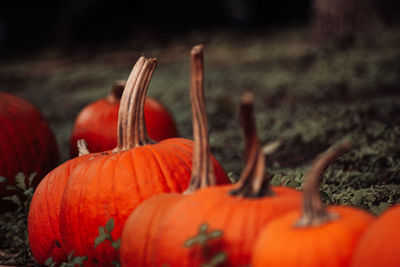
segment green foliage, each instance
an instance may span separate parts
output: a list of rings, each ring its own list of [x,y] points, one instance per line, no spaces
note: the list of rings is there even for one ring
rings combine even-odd
[[[197,236],[187,239],[184,244],[184,247],[191,248],[196,246],[200,246],[202,251],[202,255],[207,262],[200,265],[203,267],[214,267],[226,262],[228,258],[225,252],[218,252],[210,256],[210,247],[209,242],[213,240],[221,238],[224,233],[220,230],[214,230],[208,233],[208,224],[204,223],[199,226],[199,230]]]
[[[58,265],[58,266],[63,267],[70,267],[83,266],[85,261],[89,258],[86,256],[80,257],[82,256],[74,256],[75,251],[73,251],[68,255],[67,260],[67,262],[63,262]],[[57,263],[53,261],[52,257],[48,258],[44,264],[44,265],[49,267],[53,267],[57,266]]]
[[[34,189],[32,185],[33,178],[35,177],[35,173],[31,174],[27,179],[23,173],[18,173],[15,177],[16,185],[14,186],[7,185],[5,189],[14,194],[2,198],[6,200],[10,201],[16,205],[16,209],[5,213],[0,216],[0,231],[1,239],[0,248],[6,252],[0,256],[0,264],[12,265],[25,264],[33,262],[33,260],[29,244],[27,228],[27,221],[30,203],[33,195]],[[8,181],[4,177],[0,177],[0,182],[5,183]]]
[[[107,240],[109,241],[111,246],[115,249],[117,250],[119,249],[121,240],[119,239],[115,241],[113,239],[111,233],[113,231],[114,227],[114,219],[112,218],[104,225],[106,226],[100,226],[98,230],[99,232],[99,236],[95,239],[94,244],[94,248],[95,248],[99,245]]]

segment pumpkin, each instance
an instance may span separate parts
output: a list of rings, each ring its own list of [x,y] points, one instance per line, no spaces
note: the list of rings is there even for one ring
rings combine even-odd
[[[222,266],[238,266],[249,265],[253,244],[262,226],[272,219],[300,206],[301,193],[293,189],[269,186],[270,178],[265,173],[265,161],[256,132],[255,122],[253,112],[253,95],[245,94],[242,98],[240,108],[241,123],[244,131],[246,152],[245,153],[245,167],[237,184],[203,188],[194,192],[175,204],[162,221],[156,236],[156,243],[154,251],[154,262],[151,266],[200,266],[208,264],[222,258],[226,260]]]
[[[60,221],[61,243],[68,255],[75,250],[75,255],[88,256],[87,266],[100,265],[108,265],[118,258],[117,251],[106,242],[94,247],[94,240],[99,235],[98,228],[113,218],[115,227],[112,233],[112,239],[117,240],[121,237],[121,233],[126,220],[131,212],[143,201],[157,194],[169,192],[182,192],[187,188],[189,183],[192,158],[193,142],[182,138],[174,138],[155,143],[148,137],[143,116],[143,109],[148,86],[157,61],[141,57],[136,64],[127,82],[121,101],[118,122],[118,145],[114,150],[97,155],[79,164],[72,173],[67,183],[61,204]],[[225,183],[229,180],[224,171],[213,157],[213,162],[217,183]]]
[[[32,182],[32,186],[36,187],[44,176],[58,164],[59,156],[57,142],[53,133],[40,111],[26,100],[20,97],[11,94],[0,92],[0,153],[2,157],[0,160],[0,176],[5,177],[7,181],[0,183],[0,200],[4,197],[16,192],[9,192],[5,187],[16,184],[15,177],[17,173],[22,172],[28,177],[33,173],[37,173]],[[0,201],[0,210],[6,208]]]
[[[351,266],[356,267],[360,266],[365,267],[400,267],[400,250],[399,246],[400,238],[400,233],[398,230],[398,224],[400,220],[400,205],[397,204],[386,211],[369,227],[360,240],[358,245],[354,253]]]
[[[152,256],[152,250],[154,246],[155,236],[162,220],[173,206],[184,198],[184,195],[175,193],[166,193],[157,195],[145,201],[134,210],[126,222],[122,234],[120,252],[120,258],[121,266],[151,266]],[[200,188],[215,185],[216,182],[212,164],[208,138],[208,127],[204,96],[203,81],[204,77],[203,62],[203,45],[198,45],[193,48],[191,52],[191,94],[193,129],[194,142],[191,179],[189,188],[184,193],[189,194]]]
[[[62,164],[50,172],[40,183],[34,193],[30,206],[28,216],[28,236],[31,250],[35,259],[39,264],[43,265],[48,258],[52,257],[53,261],[59,263],[67,261],[67,257],[61,245],[61,240],[59,228],[59,218],[61,202],[65,187],[71,173],[81,161],[85,161],[94,154],[89,154],[74,158]]]
[[[76,118],[72,134],[70,140],[70,147],[71,155],[75,157],[78,153],[77,148],[77,140],[84,139],[88,143],[88,149],[92,152],[100,152],[113,149],[117,144],[117,132],[118,112],[121,98],[125,85],[125,81],[117,81],[114,84],[111,92],[108,97],[94,102],[83,108]],[[178,137],[178,132],[175,121],[170,113],[163,105],[153,98],[147,97],[145,101],[144,112],[145,121],[148,132],[150,138],[156,141],[160,141],[169,138]]]
[[[336,147],[319,156],[312,165],[307,175],[304,187],[302,210],[294,211],[267,224],[261,232],[259,237],[254,246],[252,262],[252,267],[271,266],[287,267],[291,266],[302,267],[320,267],[324,266],[337,267],[344,267],[349,266],[352,254],[360,237],[373,220],[372,216],[366,212],[353,207],[341,206],[333,206],[326,208],[319,197],[319,180],[322,173],[329,163],[348,150],[351,144],[347,141],[343,141]]]

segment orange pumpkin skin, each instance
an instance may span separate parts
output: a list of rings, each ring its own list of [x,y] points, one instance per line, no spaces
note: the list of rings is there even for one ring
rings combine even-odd
[[[399,246],[400,240],[400,232],[398,228],[400,217],[400,205],[396,205],[383,213],[368,229],[362,237],[356,250],[355,249],[353,260],[351,266],[356,267],[360,266],[365,267],[388,267],[386,266],[395,267],[400,267],[400,250]]]
[[[170,193],[157,195],[145,201],[134,210],[126,222],[122,233],[120,251],[120,262],[122,267],[151,266],[153,255],[153,250],[158,229],[162,220],[176,203],[182,199],[183,195]]]
[[[35,259],[39,264],[43,265],[48,258],[52,257],[54,261],[60,263],[67,260],[67,256],[64,252],[61,246],[59,226],[59,216],[62,197],[68,179],[73,169],[80,163],[93,156],[89,154],[72,159],[59,166],[49,173],[41,182],[35,191],[31,202],[28,217],[28,234],[31,250]]]
[[[162,223],[157,234],[156,248],[154,252],[155,258],[154,266],[161,266],[165,264],[171,267],[178,266],[199,266],[205,262],[200,247],[185,248],[184,244],[186,240],[197,235],[200,224],[206,223],[211,231],[216,229],[223,231],[223,236],[209,242],[210,255],[223,251],[228,255],[228,260],[223,266],[238,266],[249,265],[253,244],[262,226],[274,218],[294,209],[299,209],[301,201],[301,193],[293,189],[281,187],[271,187],[271,191],[275,193],[274,197],[252,198],[246,198],[230,195],[229,192],[236,187],[235,184],[201,189],[187,196],[181,201],[175,204]]]
[[[299,228],[293,226],[301,215],[299,211],[292,212],[267,224],[261,232],[253,250],[252,267],[263,267],[267,266],[276,267],[344,267],[349,266],[353,252],[356,247],[358,240],[374,219],[371,215],[361,210],[345,206],[337,207],[333,206],[327,208],[328,212],[338,214],[338,219],[327,222],[319,226]]]
[[[103,226],[113,217],[116,226],[112,232],[113,240],[119,240],[124,224],[131,212],[143,201],[157,194],[169,192],[183,192],[187,187],[190,180],[193,142],[182,138],[175,138],[165,140],[153,145],[143,145],[126,151],[94,157],[78,165],[68,182],[63,197],[60,215],[60,227],[62,244],[67,254],[75,251],[74,255],[89,256],[84,266],[108,265],[114,260],[118,259],[118,252],[111,247],[109,243],[105,242],[94,249],[94,240],[99,235],[98,227]],[[217,183],[229,183],[229,180],[221,166],[213,159]]]
[[[85,139],[90,152],[100,152],[113,149],[117,146],[117,128],[118,114],[120,103],[119,101],[112,102],[107,99],[101,99],[87,106],[78,114],[70,140],[70,149],[72,157],[78,155],[77,142],[80,139]],[[146,127],[150,138],[158,142],[162,140],[179,136],[176,124],[172,116],[166,108],[160,103],[154,99],[147,97],[144,108],[144,112]]]
[[[0,161],[0,175],[7,179],[7,183],[0,183],[0,199],[10,194],[5,188],[9,185],[15,185],[15,175],[21,171],[27,176],[36,173],[32,183],[35,188],[44,176],[57,165],[59,157],[57,143],[54,135],[44,118],[37,108],[24,99],[10,94],[0,92],[0,155],[2,155]]]

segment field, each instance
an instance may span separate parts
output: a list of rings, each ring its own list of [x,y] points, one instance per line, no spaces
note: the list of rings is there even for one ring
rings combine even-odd
[[[39,53],[10,57],[0,62],[0,80],[1,90],[23,96],[39,108],[48,120],[57,137],[61,154],[61,163],[69,158],[68,144],[75,117],[85,105],[107,95],[114,81],[127,78],[133,65],[141,54],[158,58],[159,62],[151,83],[148,94],[162,102],[171,112],[177,121],[181,137],[190,138],[192,131],[189,92],[189,53],[192,46],[202,42],[205,46],[205,90],[212,151],[234,181],[239,177],[243,166],[243,141],[238,116],[238,105],[240,97],[244,92],[252,92],[256,97],[256,118],[259,136],[263,144],[279,140],[283,143],[276,152],[266,158],[268,170],[274,185],[282,184],[291,187],[300,188],[309,165],[318,154],[333,144],[346,137],[353,141],[353,149],[333,164],[325,173],[321,188],[321,194],[327,203],[353,205],[378,214],[390,205],[400,201],[400,47],[400,29],[386,29],[361,39],[356,39],[352,45],[336,44],[320,45],[310,42],[306,28],[275,29],[251,32],[199,31],[164,41],[152,41],[143,37],[114,46],[106,45],[77,47],[72,51],[67,52],[54,48],[46,49]],[[23,248],[21,241],[6,240],[0,247],[0,264],[21,264],[27,257],[26,252],[10,258],[10,252]],[[0,241],[12,237],[8,215],[0,217]],[[20,228],[12,230],[23,239],[23,222]]]

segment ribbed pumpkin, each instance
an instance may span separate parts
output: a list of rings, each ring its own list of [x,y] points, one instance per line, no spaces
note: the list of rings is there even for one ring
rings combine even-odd
[[[35,259],[39,264],[43,265],[48,258],[52,257],[54,262],[62,262],[67,261],[67,257],[61,245],[59,226],[59,218],[61,202],[65,187],[71,173],[76,167],[80,163],[89,159],[94,154],[89,154],[74,158],[64,163],[53,170],[41,181],[34,193],[30,206],[28,217],[28,235],[31,250]]]
[[[302,211],[295,211],[288,214],[271,222],[262,230],[253,250],[252,267],[262,267],[266,266],[275,267],[344,267],[349,266],[353,252],[360,237],[374,219],[371,215],[357,208],[342,206],[333,206],[325,208],[319,196],[319,178],[328,164],[350,148],[349,142],[345,141],[320,156],[313,164],[306,178],[303,195],[303,206]]]
[[[269,186],[270,179],[265,174],[265,161],[256,132],[255,121],[253,115],[253,95],[247,94],[242,97],[240,113],[242,125],[244,132],[246,147],[246,164],[239,181],[237,185],[210,187],[199,190],[187,196],[175,205],[162,222],[157,235],[154,262],[151,266],[159,266],[166,265],[171,267],[180,266],[201,266],[214,260],[218,253],[223,252],[227,257],[226,261],[221,266],[241,266],[250,264],[252,246],[261,228],[272,219],[289,211],[300,207],[301,195],[298,191],[288,188]],[[222,236],[218,238],[210,238],[221,232]],[[205,237],[211,239],[205,245]]]
[[[141,57],[135,66],[127,82],[121,101],[118,125],[118,147],[111,152],[93,157],[77,166],[70,178],[65,189],[61,205],[60,220],[61,242],[67,254],[75,250],[75,255],[88,256],[85,266],[102,265],[110,265],[112,261],[118,259],[117,251],[112,248],[109,243],[105,242],[94,248],[94,240],[99,235],[98,228],[113,218],[115,223],[115,227],[112,233],[113,240],[119,239],[126,220],[131,212],[143,201],[157,194],[169,192],[183,192],[187,187],[190,179],[193,142],[182,138],[174,138],[165,140],[155,144],[147,136],[143,114],[143,108],[150,79],[156,65],[156,60]],[[225,183],[229,180],[224,171],[213,157],[213,163],[218,183]]]
[[[111,92],[107,98],[96,101],[83,108],[76,118],[73,131],[70,140],[70,147],[71,155],[75,157],[78,153],[77,148],[77,141],[81,139],[86,140],[90,152],[100,152],[113,149],[117,146],[117,135],[118,113],[121,98],[125,85],[125,81],[117,81],[114,84]],[[177,137],[178,135],[176,124],[172,116],[164,106],[153,98],[147,97],[144,106],[144,114],[147,131],[150,138],[156,141],[160,141],[169,138]]]
[[[399,229],[400,215],[400,205],[398,204],[385,211],[369,228],[362,237],[353,255],[352,267],[360,267],[358,266],[367,267],[400,267],[400,233]]]
[[[55,136],[42,115],[39,110],[23,98],[6,93],[0,92],[0,168],[0,175],[8,180],[4,183],[0,183],[0,200],[11,193],[6,190],[7,185],[15,185],[15,174],[22,172],[27,176],[36,173],[32,183],[33,186],[37,186],[43,177],[58,164],[59,154]],[[0,210],[3,208],[0,201]]]
[[[183,195],[175,193],[159,194],[145,201],[132,212],[125,224],[121,239],[120,256],[121,266],[151,266],[153,249],[154,249],[156,234],[162,220],[175,204],[179,201],[184,201],[185,194],[189,194],[200,188],[215,185],[215,177],[211,160],[211,155],[208,138],[208,127],[204,96],[203,81],[203,46],[199,45],[194,47],[191,52],[191,95],[193,126],[194,145],[190,186]]]

